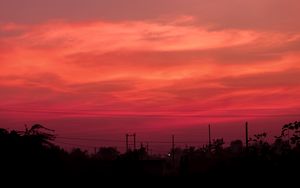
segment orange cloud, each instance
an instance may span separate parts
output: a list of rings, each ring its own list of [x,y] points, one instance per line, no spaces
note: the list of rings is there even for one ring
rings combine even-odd
[[[50,22],[42,24],[26,25],[9,24],[0,26],[0,69],[0,101],[3,107],[10,107],[27,108],[34,110],[36,105],[51,110],[69,111],[63,116],[98,116],[102,115],[117,116],[123,115],[140,116],[186,116],[205,117],[208,122],[210,118],[240,118],[244,116],[253,118],[263,115],[275,115],[279,112],[256,111],[262,108],[283,108],[288,109],[299,108],[300,102],[297,98],[297,93],[300,89],[299,76],[299,48],[300,35],[291,33],[236,29],[211,30],[209,26],[200,26],[194,23],[191,16],[187,19],[170,20],[170,22],[150,21],[125,21],[105,22],[101,21],[87,22]],[[250,110],[237,112],[234,117],[220,109],[233,110],[246,109]],[[83,109],[88,113],[79,111]]]

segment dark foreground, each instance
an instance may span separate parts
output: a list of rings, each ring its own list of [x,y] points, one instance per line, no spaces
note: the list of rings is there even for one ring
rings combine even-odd
[[[248,148],[244,146],[242,141],[238,140],[231,142],[230,147],[223,147],[224,141],[221,139],[214,140],[212,144],[199,148],[192,147],[184,149],[178,148],[170,151],[171,157],[167,156],[152,156],[147,153],[145,148],[141,148],[121,154],[114,148],[110,147],[100,148],[96,154],[90,155],[78,148],[68,152],[56,145],[52,142],[55,138],[51,131],[40,125],[35,125],[24,131],[8,131],[4,129],[0,129],[0,153],[1,177],[45,178],[70,178],[74,180],[86,178],[93,179],[104,179],[110,177],[195,177],[204,179],[207,177],[228,177],[232,179],[239,177],[276,177],[280,178],[285,177],[300,177],[298,170],[300,167],[300,122],[295,122],[283,126],[282,131],[272,144],[265,141],[267,136],[265,133],[255,135],[249,142]]]

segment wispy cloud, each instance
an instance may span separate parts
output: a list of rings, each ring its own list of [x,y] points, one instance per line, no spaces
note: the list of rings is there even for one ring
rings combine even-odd
[[[189,116],[203,118],[207,121],[211,118],[217,118],[230,120],[246,116],[252,118],[279,114],[263,110],[259,111],[262,107],[269,108],[285,108],[287,113],[300,106],[300,102],[297,98],[297,93],[300,89],[299,77],[299,34],[293,32],[260,30],[256,28],[224,28],[216,30],[205,24],[199,24],[193,16],[167,21],[156,20],[136,21],[125,20],[121,21],[84,21],[78,22],[56,21],[32,24],[4,24],[0,26],[0,73],[1,105],[20,107],[28,107],[28,112],[35,109],[35,105],[47,107],[48,111],[54,111],[58,109],[65,112],[64,116],[80,117],[105,115],[118,116],[146,117],[150,116],[161,117]],[[234,118],[228,111],[220,111],[221,109],[236,111]],[[45,112],[40,117],[50,117]],[[249,111],[239,111],[247,107]],[[88,110],[85,113],[77,110]]]

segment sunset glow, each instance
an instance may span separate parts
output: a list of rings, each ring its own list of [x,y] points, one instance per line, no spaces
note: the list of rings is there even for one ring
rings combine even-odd
[[[114,1],[89,0],[81,10],[82,1],[74,1],[74,7],[69,7],[70,0],[54,1],[43,0],[45,4],[32,0],[27,1],[27,6],[21,6],[17,0],[0,0],[0,119],[13,128],[28,123],[40,121],[57,130],[59,134],[80,135],[124,134],[128,131],[147,132],[156,131],[167,135],[172,130],[193,130],[197,127],[205,126],[209,123],[223,125],[221,133],[226,134],[226,124],[242,124],[246,121],[255,122],[252,129],[260,130],[261,126],[273,127],[264,123],[276,119],[279,123],[298,118],[300,107],[300,25],[296,18],[300,16],[300,2],[296,0],[262,0],[242,1],[234,0],[226,1],[183,0],[147,1],[143,11],[140,3],[134,0]],[[13,15],[10,10],[19,11],[19,16]]]

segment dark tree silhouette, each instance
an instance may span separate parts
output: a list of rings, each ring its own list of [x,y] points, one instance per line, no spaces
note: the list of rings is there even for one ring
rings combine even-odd
[[[21,136],[22,136],[26,139],[28,139],[36,143],[37,144],[39,144],[47,146],[54,146],[51,141],[53,141],[55,138],[54,134],[54,130],[49,129],[39,124],[36,124],[34,125],[28,129],[26,124],[25,126],[25,131],[21,131]]]
[[[224,147],[224,139],[217,139],[213,140],[212,144],[200,147],[191,146],[183,149],[178,147],[173,151],[175,155],[174,160],[170,155],[154,156],[149,155],[143,145],[138,149],[134,150],[130,150],[122,154],[115,147],[105,147],[99,148],[98,152],[92,155],[86,151],[79,148],[75,148],[69,153],[55,144],[55,138],[54,131],[47,128],[39,124],[35,124],[29,128],[26,125],[24,131],[10,131],[0,128],[0,160],[1,172],[6,172],[3,176],[32,178],[51,177],[69,177],[73,178],[115,176],[141,176],[145,175],[170,176],[192,176],[203,177],[207,176],[216,177],[228,175],[234,177],[241,175],[262,177],[266,174],[283,177],[286,173],[296,169],[300,169],[300,123],[297,121],[283,126],[280,135],[275,139],[274,143],[269,143],[267,137],[267,133],[255,134],[249,141],[249,146],[247,151],[241,140],[236,140],[231,142],[230,147]]]
[[[101,160],[116,160],[120,154],[120,152],[116,149],[118,148],[112,147],[101,147],[96,154],[95,157]]]

